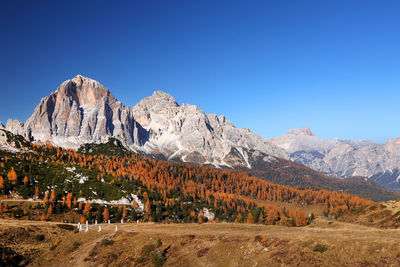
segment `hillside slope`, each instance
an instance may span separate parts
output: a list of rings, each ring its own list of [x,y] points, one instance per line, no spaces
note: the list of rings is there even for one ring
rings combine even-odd
[[[383,187],[375,181],[361,177],[352,177],[341,179],[334,179],[295,162],[281,159],[276,159],[267,163],[262,162],[259,164],[255,164],[255,168],[247,171],[253,175],[260,178],[274,183],[305,188],[322,189],[343,192],[358,195],[358,196],[376,201],[384,201],[396,199],[400,199],[400,193],[392,191]]]
[[[398,230],[385,230],[339,222],[317,219],[314,223],[306,227],[296,228],[242,224],[187,224],[183,225],[169,224],[121,224],[118,232],[114,231],[114,226],[103,225],[104,230],[98,233],[96,229],[85,232],[76,233],[58,228],[57,223],[47,222],[17,221],[0,220],[0,251],[10,252],[2,257],[0,264],[7,262],[11,265],[30,262],[30,266],[104,266],[112,264],[118,266],[254,266],[295,266],[299,265],[314,266],[398,266],[400,262],[398,255],[398,239],[400,238]],[[38,239],[39,236],[43,236],[42,240]],[[14,242],[9,242],[11,237]]]
[[[25,199],[39,199],[44,202],[35,209],[27,210],[8,206],[0,207],[4,215],[57,220],[66,216],[72,220],[96,220],[101,221],[107,219],[117,221],[123,218],[131,220],[150,221],[181,222],[213,221],[242,222],[248,221],[269,224],[296,225],[305,225],[313,219],[304,215],[301,209],[289,210],[279,203],[297,203],[302,206],[317,205],[324,208],[325,214],[333,214],[339,211],[369,205],[370,201],[345,193],[321,190],[301,189],[271,183],[252,176],[246,172],[184,163],[163,161],[135,154],[126,149],[116,140],[111,139],[106,144],[87,144],[77,152],[47,145],[32,145],[31,150],[19,152],[0,151],[0,193],[5,200],[21,197]],[[123,208],[106,207],[111,204],[130,206]]]

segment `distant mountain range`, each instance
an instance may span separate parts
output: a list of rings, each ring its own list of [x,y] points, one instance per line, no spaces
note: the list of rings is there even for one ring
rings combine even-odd
[[[124,105],[113,96],[103,85],[89,78],[78,75],[72,79],[63,82],[56,91],[41,100],[31,116],[25,123],[14,120],[8,120],[6,127],[10,132],[24,136],[27,140],[34,141],[49,142],[64,147],[78,148],[82,144],[95,142],[99,143],[107,141],[109,137],[116,137],[127,147],[136,152],[170,160],[176,160],[220,167],[228,167],[255,170],[261,165],[289,159],[331,176],[342,178],[352,176],[364,176],[376,181],[389,188],[400,189],[399,179],[400,175],[400,139],[390,140],[385,144],[377,144],[370,141],[326,140],[317,138],[307,127],[292,130],[283,136],[270,139],[264,138],[248,129],[236,127],[222,115],[206,114],[198,106],[187,104],[179,105],[171,95],[158,90],[151,96],[145,98],[132,108]]]
[[[395,140],[389,139],[386,144],[378,144],[368,140],[359,140],[355,141],[335,139],[331,140],[321,139],[315,136],[308,127],[291,130],[283,136],[270,139],[272,143],[286,151],[290,158],[294,161],[331,176],[339,178],[343,178],[353,176],[362,176],[378,182],[387,188],[400,189],[400,138]]]

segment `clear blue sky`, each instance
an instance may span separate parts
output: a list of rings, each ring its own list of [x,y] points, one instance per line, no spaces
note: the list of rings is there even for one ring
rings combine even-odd
[[[247,127],[265,137],[272,137],[284,134],[289,129],[304,126],[310,127],[319,137],[326,138],[369,139],[383,143],[387,138],[400,137],[400,1],[354,1],[348,0],[318,1],[193,1],[39,1],[3,0],[0,4],[0,62],[1,94],[0,119],[4,124],[9,117],[25,121],[42,98],[54,91],[61,82],[79,73],[97,80],[106,86],[124,104],[132,106],[155,90],[165,90],[180,102],[195,104],[208,113],[223,114],[239,127]]]

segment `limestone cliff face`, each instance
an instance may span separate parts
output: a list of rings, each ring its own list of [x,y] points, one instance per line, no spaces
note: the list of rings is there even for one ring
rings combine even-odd
[[[198,106],[186,104],[179,105],[172,96],[161,91],[154,92],[152,96],[143,99],[132,109],[123,105],[101,84],[91,79],[79,75],[66,81],[59,86],[57,90],[41,101],[25,124],[17,121],[9,120],[7,127],[11,132],[20,134],[32,141],[51,142],[59,146],[76,148],[85,143],[106,141],[108,137],[115,137],[122,141],[125,145],[135,151],[160,156],[169,159],[174,159],[203,164],[212,164],[218,166],[245,167],[252,168],[254,162],[273,160],[273,157],[287,158],[285,152],[273,145],[267,140],[247,129],[239,129],[223,116],[218,116],[211,114],[205,114]]]
[[[56,91],[41,100],[40,104],[36,107],[33,114],[26,122],[24,126],[24,136],[34,141],[50,141],[58,145],[69,147],[76,147],[84,143],[100,141],[106,140],[108,136],[116,137],[128,145],[139,145],[145,140],[141,140],[140,132],[143,131],[134,119],[130,108],[125,106],[114,97],[106,88],[96,81],[79,75],[72,79],[64,82],[60,85]]]
[[[281,150],[262,137],[246,129],[241,129],[237,128],[228,120],[223,116],[217,116],[214,114],[205,114],[198,106],[187,104],[179,105],[172,96],[161,91],[155,91],[152,96],[144,98],[132,109],[136,120],[149,132],[149,140],[142,149],[150,154],[161,154],[170,159],[176,158],[184,161],[193,162],[204,164],[222,165],[236,167],[245,167],[252,168],[252,163],[255,159],[250,158],[256,155],[270,155],[282,158],[286,158],[286,154]],[[255,150],[262,153],[252,155]]]

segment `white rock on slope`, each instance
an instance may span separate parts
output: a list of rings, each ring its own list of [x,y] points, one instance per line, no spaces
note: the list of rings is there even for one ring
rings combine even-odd
[[[2,130],[0,127],[0,150],[5,150],[13,152],[21,152],[21,146],[20,142],[16,141],[12,138],[8,138],[9,132],[7,134],[7,131],[3,128]]]
[[[2,129],[0,129],[0,146],[3,146],[8,145],[6,132]]]

